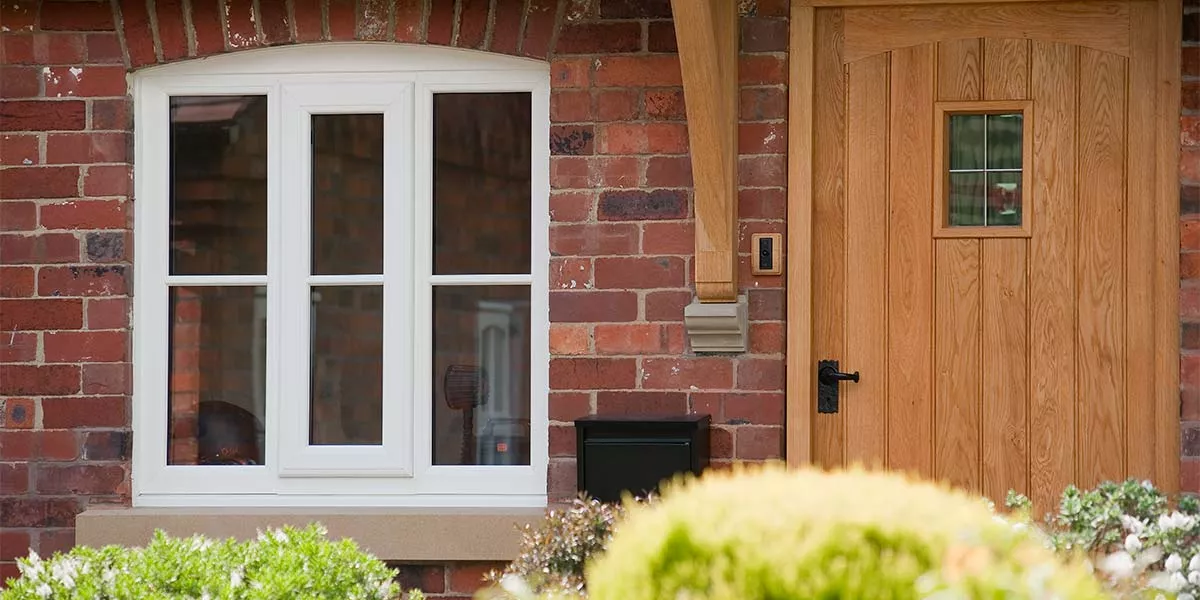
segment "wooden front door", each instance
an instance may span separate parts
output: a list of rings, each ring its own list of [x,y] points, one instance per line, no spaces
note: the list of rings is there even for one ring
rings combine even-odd
[[[811,140],[809,165],[793,165],[792,211],[793,243],[793,260],[809,259],[811,289],[793,285],[791,319],[811,310],[811,330],[791,339],[793,400],[790,436],[806,437],[811,461],[830,466],[860,463],[915,472],[1000,499],[1012,488],[1045,503],[1070,482],[1086,485],[1127,476],[1149,477],[1170,490],[1178,485],[1178,320],[1176,312],[1176,177],[1177,63],[1170,58],[1179,29],[1168,3],[1140,2],[1034,2],[921,6],[823,6],[796,8],[793,27],[810,30],[811,46],[794,50],[793,92],[795,131]],[[817,360],[837,360],[840,371],[860,373],[860,381],[839,383],[836,413],[818,402]]]

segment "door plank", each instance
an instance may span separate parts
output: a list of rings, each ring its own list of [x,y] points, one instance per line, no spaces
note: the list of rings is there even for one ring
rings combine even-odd
[[[980,100],[982,96],[983,81],[982,64],[982,40],[977,38],[944,41],[937,44],[938,94],[938,101],[959,101]]]
[[[1074,95],[1078,73],[1077,50],[1066,45],[1033,42],[1030,95],[1039,103],[1034,114],[1031,212],[1038,227],[1037,234],[1031,239],[1029,252],[1030,340],[1030,409],[1029,451],[1030,455],[1030,496],[1038,510],[1055,509],[1062,490],[1074,479],[1075,413],[1075,228],[1075,162],[1074,158],[1076,109]]]
[[[935,47],[931,44],[898,49],[892,53],[891,75],[890,156],[888,258],[888,357],[888,468],[910,471],[925,477],[932,476],[932,353],[933,251],[931,226],[932,156],[933,99],[935,84]]]
[[[1027,239],[982,239],[982,332],[983,340],[982,449],[983,493],[997,503],[1003,502],[1009,490],[1028,493],[1027,418],[1028,387],[1027,382],[1028,357],[1027,348]]]
[[[813,233],[813,269],[814,359],[844,359],[845,323],[845,140],[845,74],[840,52],[842,27],[841,10],[816,10],[814,28],[816,37],[814,62],[815,96],[814,100],[816,148],[822,150],[814,154]],[[844,465],[843,424],[845,413],[818,414],[814,396],[809,408],[813,413],[813,456],[818,464],[828,467]],[[801,365],[815,372],[816,364]]]
[[[853,149],[847,157],[846,238],[846,345],[842,370],[862,372],[861,383],[842,385],[842,410],[845,414],[845,458],[847,462],[882,466],[887,445],[886,414],[887,387],[886,356],[888,165],[889,60],[885,53],[850,64],[848,84],[847,133],[848,147]]]
[[[846,8],[844,61],[851,64],[865,57],[912,45],[970,37],[1018,37],[1079,45],[1125,56],[1129,53],[1128,3],[1119,1],[1089,1],[1028,4],[909,6]]]
[[[1084,48],[1080,50],[1078,92],[1078,231],[1077,258],[1078,296],[1077,366],[1079,381],[1076,403],[1079,417],[1077,459],[1080,463],[1076,478],[1081,486],[1092,486],[1104,480],[1122,477],[1125,468],[1124,437],[1124,228],[1125,106],[1125,58]]]
[[[1029,40],[1005,38],[989,38],[984,40],[984,90],[983,99],[988,100],[1029,100],[1028,89],[1030,50]]]
[[[1154,95],[1137,91],[1153,89],[1155,78],[1153,67],[1156,50],[1156,6],[1152,3],[1135,3],[1131,8],[1131,53],[1128,84],[1128,182],[1126,228],[1126,263],[1129,267],[1126,277],[1125,299],[1126,303],[1126,437],[1124,442],[1128,450],[1128,476],[1155,479],[1154,442],[1156,435],[1154,417],[1154,355],[1155,347],[1154,332],[1153,269],[1141,267],[1153,265],[1154,243],[1154,180],[1156,153]]]
[[[981,284],[981,241],[976,239],[938,239],[936,243],[935,324],[935,476],[970,491],[980,492],[980,398],[982,385]]]

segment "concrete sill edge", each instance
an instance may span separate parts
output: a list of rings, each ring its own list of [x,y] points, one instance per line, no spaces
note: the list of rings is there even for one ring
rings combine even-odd
[[[545,509],[448,509],[310,508],[156,508],[92,507],[80,514],[76,522],[76,544],[92,546],[110,545],[139,546],[148,542],[157,528],[175,536],[203,535],[221,539],[227,538],[252,539],[258,530],[287,524],[300,527],[316,521],[328,528],[330,539],[351,538],[361,547],[385,561],[410,562],[508,561],[516,558],[521,537],[520,526],[540,520],[545,515]]]

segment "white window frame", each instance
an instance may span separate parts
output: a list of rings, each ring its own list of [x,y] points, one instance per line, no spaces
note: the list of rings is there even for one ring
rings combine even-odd
[[[151,68],[130,76],[135,103],[135,238],[136,242],[133,355],[133,502],[135,506],[199,507],[230,506],[535,507],[546,506],[548,454],[548,319],[549,69],[545,62],[465,50],[396,44],[347,43],[263,49]],[[529,92],[531,96],[531,272],[512,275],[432,275],[432,99],[435,92]],[[245,95],[268,96],[268,266],[263,276],[169,276],[169,98],[173,95]],[[265,466],[197,466],[167,465],[169,285],[266,285],[266,419]],[[432,295],[433,285],[527,285],[530,291],[530,465],[446,466],[432,464]],[[309,193],[308,156],[307,132],[309,113],[385,113],[385,274],[358,276],[309,276],[308,254],[284,260],[285,236],[300,236],[308,248],[310,210],[282,210],[283,198]],[[316,281],[385,286],[384,445],[319,447],[307,445],[307,402],[284,406],[282,397],[308,397],[307,343],[295,344],[297,323],[308,323],[307,285]]]

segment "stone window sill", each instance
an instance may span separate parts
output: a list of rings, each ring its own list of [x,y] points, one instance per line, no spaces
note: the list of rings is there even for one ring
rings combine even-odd
[[[91,507],[77,517],[76,544],[98,546],[111,544],[139,546],[148,542],[157,528],[175,536],[199,534],[221,539],[227,538],[252,539],[258,530],[287,524],[300,527],[316,521],[327,527],[331,539],[350,537],[362,548],[387,561],[509,561],[516,558],[521,537],[519,526],[537,521],[544,515],[544,509],[417,509],[395,508],[155,508]]]

